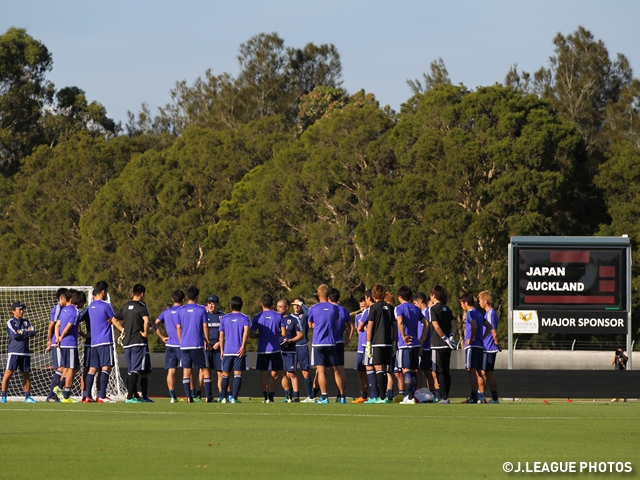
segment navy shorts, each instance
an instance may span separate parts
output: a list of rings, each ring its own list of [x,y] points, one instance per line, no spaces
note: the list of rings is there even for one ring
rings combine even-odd
[[[355,369],[360,372],[362,372],[366,371],[364,360],[364,352],[357,352],[356,363]]]
[[[313,346],[313,364],[316,366],[321,366],[330,367],[337,366],[337,357],[336,350],[335,346]]]
[[[77,369],[80,365],[78,349],[77,347],[73,347],[69,348],[60,348],[62,364],[61,366],[65,368],[73,369]]]
[[[113,345],[99,345],[90,347],[89,362],[89,366],[93,368],[100,369],[103,367],[114,367],[113,349]],[[87,355],[87,347],[85,347],[85,359]]]
[[[422,356],[420,357],[419,368],[419,369],[427,371],[430,370],[435,370],[433,363],[432,352],[429,348],[429,350],[423,350]]]
[[[193,349],[181,349],[181,362],[182,368],[191,368],[196,369],[209,368],[207,355],[205,355],[204,348],[197,348]]]
[[[146,348],[145,346],[145,360],[143,368],[139,373],[143,374],[147,374],[152,373],[152,367],[150,353],[147,346]]]
[[[21,355],[13,353],[9,353],[7,357],[7,365],[6,370],[16,371],[19,370],[24,373],[31,372],[31,366],[30,355]]]
[[[167,346],[165,353],[165,369],[167,370],[176,368],[181,367],[181,352],[180,347]]]
[[[483,352],[482,368],[480,368],[484,371],[494,371],[497,354],[497,352]]]
[[[83,359],[82,363],[84,368],[88,369],[90,367],[91,355],[92,347],[89,345],[84,345],[83,350]]]
[[[53,369],[56,370],[62,367],[60,366],[61,360],[59,350],[57,347],[51,347],[52,361]]]
[[[482,369],[483,352],[482,348],[469,347],[465,349],[465,368],[470,369]]]
[[[310,367],[310,359],[309,344],[303,345],[296,345],[297,361],[300,369],[304,371],[308,371]]]
[[[205,355],[207,356],[207,361],[210,369],[218,371],[222,371],[222,360],[220,356],[220,350],[212,350],[210,351],[205,351]]]
[[[398,367],[401,369],[417,370],[419,366],[419,362],[420,358],[419,353],[420,348],[403,348],[398,350],[398,353],[396,357]]]
[[[276,352],[272,353],[258,353],[257,355],[256,370],[265,371],[279,371],[284,370],[284,365],[283,358],[281,352]]]
[[[282,351],[283,362],[284,366],[284,370],[288,372],[295,372],[297,363],[297,351]]]
[[[224,355],[221,364],[222,371],[226,373],[230,373],[233,371],[242,371],[247,369],[246,359],[246,355],[240,357],[236,355]]]
[[[146,367],[145,363],[147,359],[147,352],[145,346],[133,346],[124,349],[127,366],[128,373],[142,373]]]
[[[343,366],[345,365],[344,356],[344,344],[345,343],[341,342],[340,343],[336,343],[335,348],[336,346],[336,359],[337,361],[336,366]]]

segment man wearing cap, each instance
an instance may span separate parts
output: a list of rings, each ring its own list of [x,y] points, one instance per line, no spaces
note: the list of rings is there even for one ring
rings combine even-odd
[[[209,368],[217,373],[217,386],[219,391],[221,391],[222,377],[222,361],[220,353],[219,331],[220,323],[220,319],[225,313],[219,309],[219,297],[216,295],[210,295],[206,301],[207,322],[209,333],[210,348],[204,353],[207,355]],[[200,368],[199,376],[200,393],[204,386],[204,371]],[[231,396],[225,392],[224,399]],[[209,398],[208,401],[213,401],[213,398]]]
[[[7,400],[7,390],[10,378],[15,370],[18,369],[22,372],[24,392],[24,403],[36,403],[35,399],[30,396],[30,374],[31,368],[30,359],[31,353],[29,347],[29,338],[35,336],[35,329],[29,320],[23,317],[26,305],[19,301],[12,304],[12,309],[13,317],[7,323],[7,331],[9,338],[7,364],[2,383],[1,402],[6,404]]]

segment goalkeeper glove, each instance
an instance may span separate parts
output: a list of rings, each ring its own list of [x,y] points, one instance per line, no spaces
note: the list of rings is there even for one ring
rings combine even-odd
[[[446,335],[441,337],[444,342],[448,345],[450,349],[455,350],[456,348],[456,346],[454,340],[453,341],[451,337],[447,337]]]
[[[372,351],[371,342],[367,342],[365,348],[365,356],[368,358],[372,358]]]

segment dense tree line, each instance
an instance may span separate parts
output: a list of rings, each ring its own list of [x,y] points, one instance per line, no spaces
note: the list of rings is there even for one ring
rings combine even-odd
[[[0,260],[0,285],[93,284],[98,278],[110,282],[116,302],[123,300],[134,282],[147,284],[151,311],[160,312],[174,288],[195,284],[224,298],[241,294],[250,309],[264,291],[284,297],[311,296],[317,284],[326,282],[342,290],[344,301],[352,306],[367,286],[380,281],[393,292],[403,283],[423,292],[439,282],[455,297],[462,291],[493,290],[503,314],[507,283],[507,246],[510,235],[630,235],[637,254],[640,237],[640,84],[623,54],[612,59],[604,44],[582,27],[570,35],[557,34],[549,65],[532,74],[511,67],[503,83],[471,90],[461,84],[453,85],[442,59],[433,62],[422,80],[408,80],[412,95],[397,112],[380,106],[373,93],[342,90],[342,65],[335,45],[288,47],[277,34],[258,34],[240,46],[238,75],[207,73],[190,85],[181,80],[170,93],[171,102],[154,113],[144,104],[123,129],[107,116],[104,106],[87,100],[79,86],[57,89],[45,78],[54,61],[45,46],[22,29],[12,28],[0,37]],[[640,307],[639,255],[634,256],[634,309]]]

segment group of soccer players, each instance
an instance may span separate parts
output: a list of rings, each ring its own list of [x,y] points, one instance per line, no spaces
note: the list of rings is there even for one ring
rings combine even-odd
[[[230,302],[230,313],[226,314],[219,309],[219,297],[210,294],[204,305],[198,305],[199,289],[193,286],[173,292],[171,305],[158,316],[154,327],[144,302],[145,286],[138,284],[133,287],[131,299],[116,314],[107,300],[107,283],[101,281],[94,286],[92,302],[83,310],[87,295],[72,289],[58,289],[58,302],[51,311],[47,346],[52,352],[54,371],[47,401],[75,402],[70,395],[74,377],[79,368],[78,337],[85,337],[84,363],[81,377],[83,402],[112,403],[106,392],[110,374],[114,365],[112,325],[120,331],[127,364],[127,403],[153,402],[148,396],[148,374],[152,372],[147,337],[155,332],[166,345],[165,364],[170,401],[178,402],[175,390],[176,369],[182,368],[183,386],[187,402],[213,402],[212,375],[217,379],[218,402],[238,404],[243,372],[248,367],[246,354],[248,338],[257,338],[257,363],[265,403],[272,403],[279,382],[285,393],[283,402],[302,402],[329,403],[327,388],[328,377],[333,377],[338,391],[337,402],[346,403],[344,349],[357,333],[357,352],[356,369],[359,373],[361,394],[352,403],[392,403],[395,379],[402,404],[416,404],[416,391],[424,383],[427,388],[418,400],[449,403],[451,351],[456,348],[454,337],[456,324],[441,286],[433,286],[428,297],[422,292],[413,295],[410,287],[402,286],[396,293],[398,305],[394,307],[395,297],[380,285],[374,285],[360,300],[360,310],[352,322],[350,312],[339,304],[340,291],[322,284],[317,290],[318,303],[308,308],[302,298],[278,300],[273,311],[274,299],[270,294],[262,295],[260,302],[261,311],[251,319],[242,312],[243,300],[235,295]],[[491,391],[490,403],[498,403],[496,380],[493,371],[498,350],[497,318],[491,294],[485,290],[477,297],[484,314],[475,309],[473,295],[463,294],[458,301],[465,314],[465,366],[469,372],[471,395],[464,403],[484,403],[487,383]],[[24,304],[17,302],[12,305],[13,318],[6,324],[9,337],[9,356],[2,386],[2,402],[6,401],[7,384],[14,370],[19,369],[23,374],[26,402],[35,402],[30,393],[29,338],[36,333],[29,321],[23,318]],[[307,397],[300,401],[297,368],[302,372]],[[95,401],[92,396],[93,383],[97,380],[98,393]],[[313,382],[309,373],[311,365],[316,367]],[[313,332],[311,346],[308,338],[310,328]],[[85,324],[84,333],[78,326]]]

